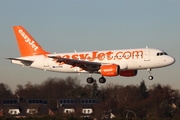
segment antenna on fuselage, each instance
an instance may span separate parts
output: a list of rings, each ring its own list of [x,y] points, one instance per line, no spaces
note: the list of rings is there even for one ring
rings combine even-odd
[[[148,49],[148,46],[146,46],[146,49]]]

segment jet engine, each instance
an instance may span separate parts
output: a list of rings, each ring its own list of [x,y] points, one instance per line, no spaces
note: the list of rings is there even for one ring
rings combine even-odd
[[[119,65],[103,65],[102,67],[101,65],[100,71],[103,77],[104,76],[116,76],[120,74],[120,69]]]
[[[128,77],[132,77],[137,75],[137,70],[123,70],[121,71],[120,72],[120,76]]]

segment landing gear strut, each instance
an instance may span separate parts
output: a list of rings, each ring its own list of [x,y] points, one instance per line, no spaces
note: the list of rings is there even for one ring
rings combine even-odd
[[[151,74],[151,69],[149,68],[146,70],[148,71],[150,76],[148,78],[149,80],[153,80],[153,76]]]

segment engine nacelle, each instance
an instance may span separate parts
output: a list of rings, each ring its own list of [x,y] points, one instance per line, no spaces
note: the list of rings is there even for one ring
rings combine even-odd
[[[132,77],[137,75],[137,70],[123,70],[121,71],[120,72],[120,76],[128,77]]]
[[[100,71],[103,76],[116,76],[120,74],[120,69],[119,65],[104,65],[103,67],[102,65]]]

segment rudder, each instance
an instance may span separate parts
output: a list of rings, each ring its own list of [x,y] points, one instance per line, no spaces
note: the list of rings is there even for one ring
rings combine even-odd
[[[13,27],[15,34],[18,44],[20,52],[22,57],[30,56],[41,55],[49,54],[49,53],[43,50],[40,46],[31,36],[22,26],[13,26]]]

